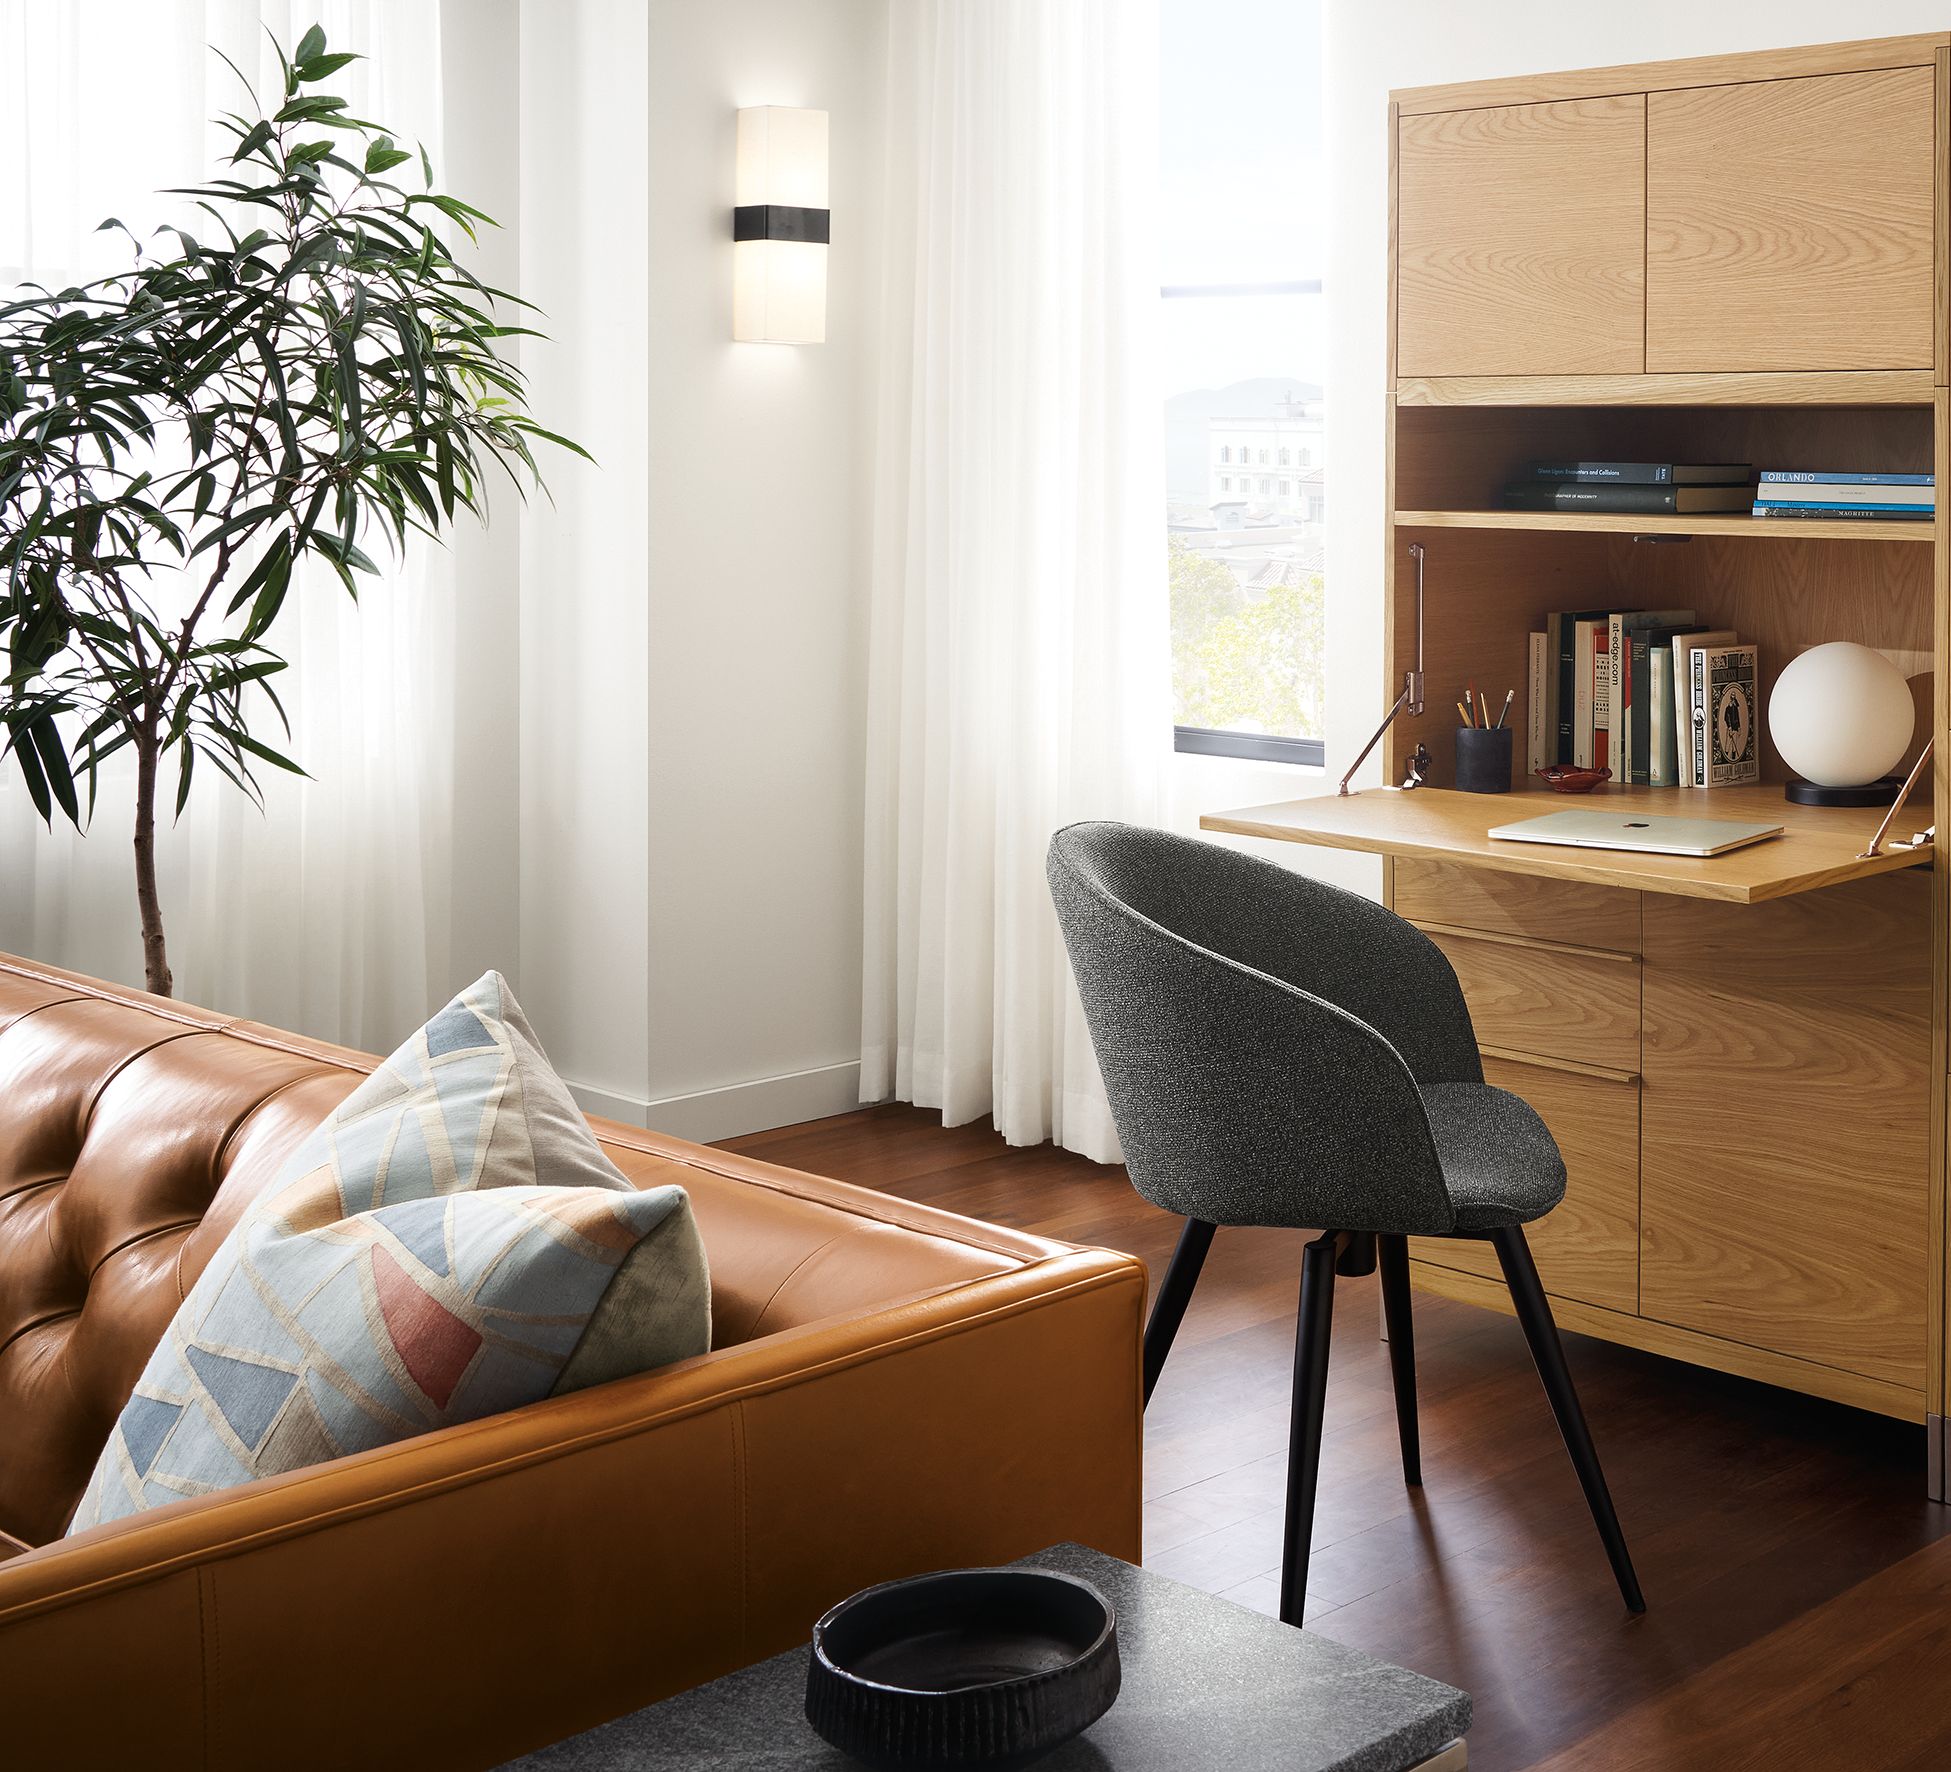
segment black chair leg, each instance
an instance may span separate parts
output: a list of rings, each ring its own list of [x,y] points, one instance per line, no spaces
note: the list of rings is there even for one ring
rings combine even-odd
[[[1302,1625],[1319,1470],[1321,1440],[1329,1360],[1336,1259],[1340,1239],[1329,1231],[1308,1244],[1304,1252],[1296,1340],[1279,1613],[1284,1624]]]
[[[1385,1234],[1376,1240],[1383,1308],[1387,1330],[1404,1479],[1408,1486],[1422,1486],[1413,1327],[1406,1238]]]
[[[1494,1231],[1491,1236],[1521,1324],[1562,1435],[1625,1602],[1631,1613],[1643,1613],[1645,1604],[1591,1436],[1566,1363],[1555,1323],[1520,1226],[1507,1226]]]
[[[1148,1404],[1187,1308],[1215,1232],[1215,1224],[1189,1217],[1185,1222],[1157,1294],[1143,1337],[1143,1399]]]

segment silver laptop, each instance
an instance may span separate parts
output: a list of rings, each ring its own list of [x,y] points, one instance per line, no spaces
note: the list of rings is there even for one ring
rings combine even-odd
[[[1558,812],[1491,828],[1488,837],[1500,840],[1701,857],[1718,855],[1783,833],[1783,825],[1750,824],[1723,820],[1597,810]]]

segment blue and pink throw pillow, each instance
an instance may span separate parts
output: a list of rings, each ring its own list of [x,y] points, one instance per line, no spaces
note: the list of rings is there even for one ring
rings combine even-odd
[[[179,1309],[109,1437],[69,1532],[142,1510],[374,1447],[708,1351],[709,1285],[704,1253],[683,1188],[636,1189],[605,1157],[499,974],[486,974],[374,1071],[298,1149],[218,1251]]]

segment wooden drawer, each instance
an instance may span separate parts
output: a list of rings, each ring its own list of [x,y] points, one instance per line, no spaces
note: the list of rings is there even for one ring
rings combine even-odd
[[[1724,906],[1676,898],[1649,905],[1646,926],[1642,1311],[1658,1320],[1921,1390],[1925,1376],[1929,1231],[1931,1006],[1930,873],[1912,870],[1758,905]]]
[[[1640,894],[1603,886],[1534,877],[1493,868],[1398,857],[1393,864],[1392,907],[1411,922],[1521,936],[1536,940],[1636,953],[1640,950]]]
[[[1397,372],[1401,375],[1639,373],[1644,367],[1645,96],[1636,93],[1571,101],[1481,108],[1402,117],[1397,145],[1398,279]]]
[[[1567,1161],[1567,1191],[1560,1206],[1525,1232],[1548,1293],[1626,1312],[1637,1311],[1639,1282],[1639,1156],[1640,1106],[1638,1085],[1540,1066],[1486,1058],[1486,1080],[1525,1099],[1540,1113]],[[1486,1243],[1442,1239],[1412,1239],[1412,1254],[1431,1263],[1502,1279],[1495,1253]]]
[[[1462,930],[1426,928],[1456,970],[1480,1046],[1602,1068],[1626,1078],[1638,1074],[1640,1058],[1640,967],[1636,956],[1535,943],[1516,937]]]
[[[1655,92],[1646,101],[1646,368],[1648,372],[1929,368],[1933,363],[1935,69],[1922,66]]]

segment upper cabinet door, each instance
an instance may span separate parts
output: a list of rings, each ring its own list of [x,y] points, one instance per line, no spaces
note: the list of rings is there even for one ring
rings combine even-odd
[[[1644,368],[1645,98],[1631,95],[1404,116],[1400,119],[1397,163],[1398,259],[1397,374],[1404,375],[1636,373]]]
[[[1647,367],[1648,372],[1929,368],[1933,364],[1934,69],[1917,67],[1652,93],[1647,112]]]

